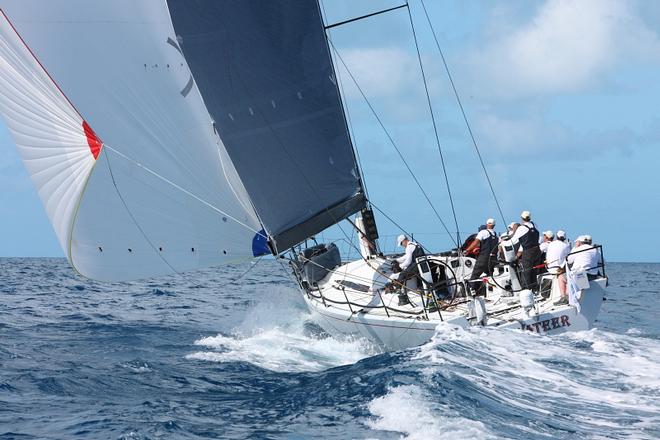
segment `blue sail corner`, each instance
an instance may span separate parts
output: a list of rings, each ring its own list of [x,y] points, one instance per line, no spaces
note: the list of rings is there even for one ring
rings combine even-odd
[[[252,242],[252,248],[253,256],[257,257],[258,256],[267,255],[271,253],[270,249],[268,245],[268,237],[264,229],[263,229],[258,232],[254,235]]]

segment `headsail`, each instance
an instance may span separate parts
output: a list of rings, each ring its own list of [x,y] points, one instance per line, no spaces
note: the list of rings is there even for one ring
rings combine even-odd
[[[252,256],[252,240],[261,228],[249,199],[217,134],[182,53],[168,41],[176,41],[166,1],[0,0],[0,7],[8,18],[3,20],[0,41],[1,82],[0,108],[57,232],[61,244],[73,267],[88,277],[106,280],[132,279],[187,270]],[[85,119],[104,143],[95,162],[81,120]]]
[[[365,205],[364,194],[344,116],[319,7],[316,0],[283,0],[271,1],[249,0],[168,0],[175,31],[206,105],[213,117],[221,138],[239,173],[276,252],[280,252],[356,212]]]

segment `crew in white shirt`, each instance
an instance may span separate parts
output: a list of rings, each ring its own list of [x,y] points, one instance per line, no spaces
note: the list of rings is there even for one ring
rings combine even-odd
[[[545,261],[549,273],[553,274],[557,274],[559,270],[564,264],[566,257],[570,251],[570,245],[566,240],[566,236],[564,230],[558,230],[556,236],[556,240],[548,243]]]
[[[547,251],[548,245],[553,241],[554,235],[553,231],[548,230],[543,233],[543,241],[540,243],[539,248],[544,255]]]
[[[559,287],[560,295],[560,299],[553,304],[558,305],[568,304],[567,287],[567,283],[564,266],[568,254],[570,250],[570,245],[566,240],[566,233],[562,230],[558,230],[556,234],[556,239],[548,244],[545,263],[549,273],[556,275]]]
[[[400,268],[403,270],[407,269],[411,264],[413,260],[413,255],[415,251],[419,245],[415,242],[410,240],[404,235],[399,235],[397,238],[397,244],[405,249],[403,256],[396,258],[396,260],[399,264]]]
[[[567,257],[567,260],[570,265],[572,271],[578,269],[586,271],[590,278],[597,276],[599,273],[599,268],[601,261],[600,255],[597,249],[592,244],[592,237],[589,235],[582,235],[576,239],[576,245],[570,252]]]
[[[405,235],[399,235],[397,238],[397,244],[405,249],[403,256],[395,259],[401,269],[401,272],[391,274],[390,279],[399,283],[399,285],[407,283],[405,282],[412,277],[416,276],[417,268],[414,263],[417,258],[425,255],[423,248],[417,243],[408,239]],[[401,306],[411,303],[410,302],[404,289],[399,292],[399,301],[398,305]]]

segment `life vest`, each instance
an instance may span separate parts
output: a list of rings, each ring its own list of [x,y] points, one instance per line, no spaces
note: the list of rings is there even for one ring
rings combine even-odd
[[[533,222],[529,222],[532,226],[531,228],[523,224],[518,227],[524,227],[528,229],[528,232],[519,238],[519,242],[523,250],[530,249],[534,247],[539,246],[539,241],[540,233],[536,228]]]
[[[425,255],[425,253],[423,249],[419,244],[415,242],[411,242],[415,247],[415,249],[412,254],[412,263],[413,265],[417,258]]]
[[[471,234],[471,235],[467,237],[460,249],[462,250],[460,251],[465,251],[476,238],[477,234]],[[478,256],[479,252],[479,248],[477,247],[471,252],[464,255],[467,256],[474,257]]]
[[[489,233],[489,237],[485,239],[480,241],[480,245],[479,256],[483,258],[493,255],[497,252],[498,240],[497,235],[494,231],[486,229]]]

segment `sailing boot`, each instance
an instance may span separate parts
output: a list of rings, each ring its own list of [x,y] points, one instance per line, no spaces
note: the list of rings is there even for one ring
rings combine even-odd
[[[408,304],[410,304],[410,301],[407,294],[405,293],[399,293],[398,298],[398,306],[402,306]]]

